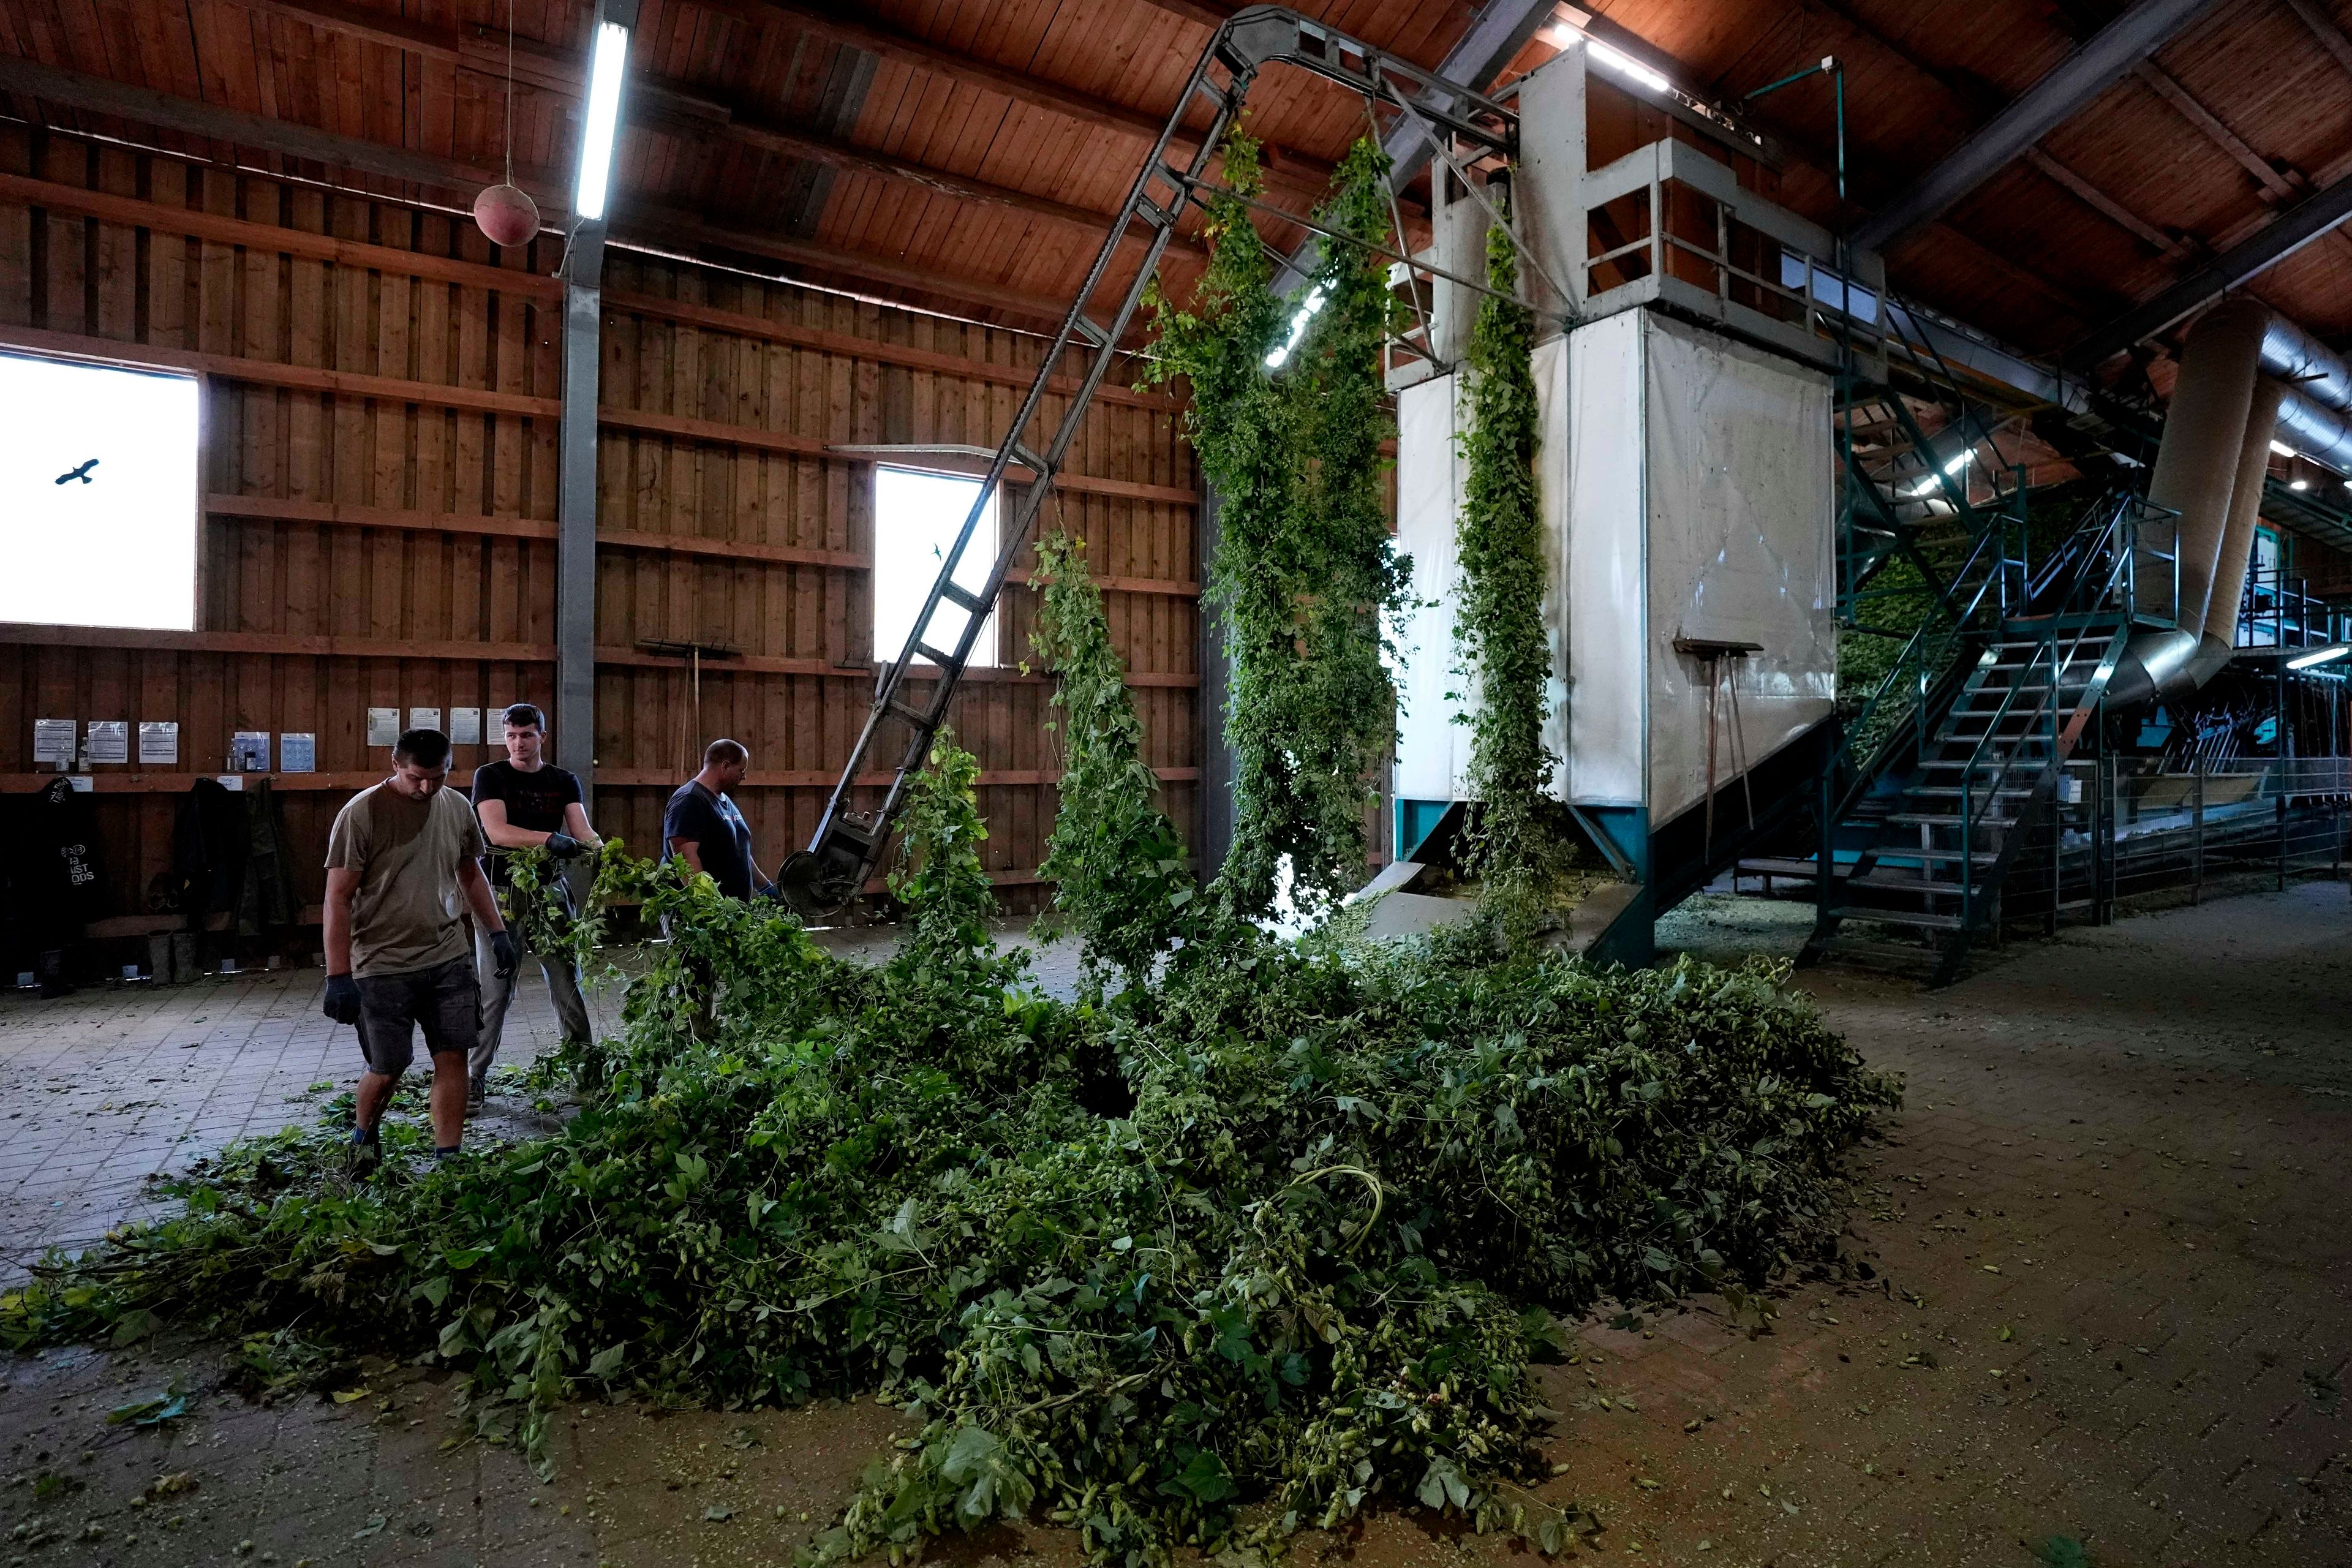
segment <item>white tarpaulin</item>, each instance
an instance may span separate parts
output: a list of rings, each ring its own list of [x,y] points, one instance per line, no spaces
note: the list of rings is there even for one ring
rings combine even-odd
[[[1643,704],[1645,632],[1643,404],[1643,311],[1615,315],[1576,331],[1569,339],[1565,468],[1568,475],[1568,747],[1564,780],[1567,800],[1591,805],[1636,805],[1645,800]]]
[[[1398,395],[1397,550],[1412,558],[1412,599],[1396,676],[1401,704],[1394,791],[1401,799],[1443,801],[1461,798],[1468,759],[1469,730],[1454,721],[1462,705],[1449,695],[1459,688],[1454,678],[1454,593],[1458,573],[1456,531],[1465,477],[1455,434],[1455,376],[1448,374],[1405,388]]]
[[[1741,753],[1751,767],[1827,716],[1834,707],[1835,637],[1830,437],[1832,396],[1827,376],[1782,358],[1652,312],[1628,312],[1645,323],[1644,411],[1649,533],[1649,801],[1652,823],[1662,824],[1705,797],[1708,741],[1706,672],[1704,662],[1675,649],[1675,640],[1759,643],[1761,650],[1727,663],[1726,686],[1737,682]],[[1716,741],[1718,785],[1732,773],[1730,692],[1718,695]]]

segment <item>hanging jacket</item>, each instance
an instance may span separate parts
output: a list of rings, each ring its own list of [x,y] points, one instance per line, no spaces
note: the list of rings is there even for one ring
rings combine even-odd
[[[199,778],[194,783],[176,813],[173,838],[173,868],[188,931],[204,931],[207,917],[215,911],[236,910],[242,902],[247,859],[252,837],[243,802],[214,778]]]
[[[19,805],[18,835],[19,855],[12,879],[11,896],[28,926],[37,917],[47,931],[68,941],[79,937],[79,926],[106,916],[109,901],[92,800],[61,774]],[[43,948],[63,943],[44,940]]]
[[[298,912],[282,801],[264,778],[244,793],[247,843],[237,910],[237,930],[243,935],[258,935],[294,925]]]

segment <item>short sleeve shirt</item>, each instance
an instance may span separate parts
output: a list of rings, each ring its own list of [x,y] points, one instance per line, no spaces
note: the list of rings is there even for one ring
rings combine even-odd
[[[697,781],[690,780],[673,794],[667,806],[663,827],[664,840],[681,838],[696,842],[704,870],[711,875],[721,892],[738,899],[751,899],[758,879],[749,826],[729,795],[715,793]]]
[[[504,805],[507,823],[515,827],[540,832],[563,831],[566,807],[583,800],[577,776],[565,770],[547,764],[525,773],[502,759],[476,769],[471,797],[478,811],[483,802],[496,799]],[[502,856],[492,855],[493,878],[502,883],[506,879]]]
[[[472,952],[463,921],[467,910],[458,876],[466,864],[484,855],[486,846],[472,807],[461,793],[446,787],[423,799],[412,799],[385,783],[359,794],[341,810],[331,831],[326,867],[356,871],[360,879],[351,914],[354,976],[397,974],[427,969]]]

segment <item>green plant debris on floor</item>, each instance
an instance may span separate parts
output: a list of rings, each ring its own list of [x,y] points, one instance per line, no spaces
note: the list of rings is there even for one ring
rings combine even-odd
[[[622,1391],[732,1406],[873,1391],[922,1422],[816,1544],[819,1558],[913,1548],[925,1534],[1021,1515],[1077,1527],[1093,1555],[1133,1563],[1344,1520],[1377,1498],[1413,1500],[1559,1547],[1576,1518],[1526,1504],[1543,1421],[1527,1371],[1555,1336],[1553,1314],[1757,1283],[1830,1247],[1842,1215],[1834,1163],[1894,1094],[1766,970],[1599,973],[1565,960],[1497,962],[1488,942],[1307,952],[1236,924],[1175,953],[1159,982],[1095,1006],[1045,998],[973,929],[989,904],[969,756],[943,745],[912,806],[908,939],[878,966],[829,957],[788,916],[718,897],[705,879],[608,855],[603,886],[638,898],[674,931],[630,988],[621,1035],[573,1056],[584,1105],[560,1132],[435,1168],[396,1158],[364,1183],[344,1179],[334,1125],[246,1144],[173,1188],[184,1207],[0,1300],[0,1328],[14,1345],[102,1335],[131,1313],[240,1338],[251,1363],[282,1377],[373,1350],[434,1356],[470,1372],[476,1429],[536,1446],[558,1400]]]

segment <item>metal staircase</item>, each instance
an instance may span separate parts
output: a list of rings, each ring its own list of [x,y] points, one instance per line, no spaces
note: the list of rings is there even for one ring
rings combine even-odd
[[[2142,502],[2116,494],[2039,570],[2031,570],[2006,526],[1987,532],[1954,579],[1963,595],[1953,622],[1925,625],[1852,728],[1858,739],[1872,735],[1874,710],[1884,701],[1912,704],[1864,759],[1848,757],[1825,837],[1862,836],[1864,846],[1848,871],[1812,858],[1820,913],[1801,963],[1864,947],[1844,929],[1850,921],[1906,932],[1937,952],[1933,984],[1958,978],[1973,943],[2000,926],[2001,887],[2086,732],[2102,715],[2105,688],[2136,623]],[[1779,861],[1772,867],[1785,876],[1801,866]]]

